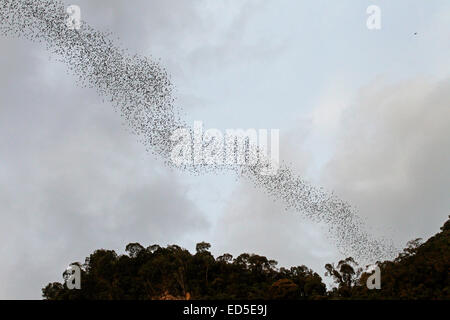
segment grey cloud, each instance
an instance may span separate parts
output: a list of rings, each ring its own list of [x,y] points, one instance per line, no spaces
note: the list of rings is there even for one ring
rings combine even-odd
[[[87,254],[100,247],[122,251],[128,242],[138,241],[145,245],[176,243],[191,245],[189,237],[209,230],[209,221],[200,210],[186,195],[187,187],[183,177],[168,170],[150,155],[125,128],[111,106],[102,102],[93,90],[78,88],[72,76],[65,74],[65,66],[49,60],[46,52],[23,41],[1,39],[2,54],[0,61],[1,82],[0,91],[0,208],[1,215],[0,234],[2,264],[0,268],[0,298],[40,298],[40,289],[48,282],[58,280],[67,264],[75,260],[82,261]]]
[[[437,232],[450,212],[450,165],[450,134],[449,130],[450,116],[450,80],[440,81],[432,79],[421,78],[413,80],[403,81],[396,84],[388,84],[379,78],[361,90],[356,101],[343,113],[338,129],[336,151],[322,173],[322,183],[338,192],[340,196],[348,200],[358,208],[361,216],[381,234],[393,237],[402,248],[407,240],[418,237],[426,238]]]

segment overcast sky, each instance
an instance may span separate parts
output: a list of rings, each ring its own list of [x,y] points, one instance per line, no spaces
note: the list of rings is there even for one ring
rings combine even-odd
[[[83,19],[100,30],[112,31],[129,51],[158,58],[168,70],[176,87],[177,105],[182,108],[188,122],[202,120],[206,128],[280,128],[281,159],[292,165],[297,173],[314,184],[334,192],[357,208],[358,213],[377,234],[391,239],[401,248],[409,240],[419,237],[427,238],[437,232],[450,213],[450,4],[447,0],[419,1],[318,1],[272,0],[268,1],[150,0],[63,1],[80,6]],[[56,61],[40,46],[23,40],[0,37],[0,222],[0,298],[41,298],[41,290],[48,282],[62,281],[62,272],[72,261],[81,261],[95,249],[104,248],[123,252],[127,243],[140,242],[143,246],[177,244],[193,251],[198,241],[211,242],[213,254],[252,252],[265,255],[285,266],[305,264],[323,276],[325,264],[343,258],[327,236],[327,228],[304,219],[299,212],[285,211],[282,203],[275,203],[262,191],[228,174],[192,176],[169,169],[147,152],[124,125],[119,115],[92,90],[78,87],[64,64]],[[366,8],[375,2],[381,7],[382,27],[379,31],[368,30]]]

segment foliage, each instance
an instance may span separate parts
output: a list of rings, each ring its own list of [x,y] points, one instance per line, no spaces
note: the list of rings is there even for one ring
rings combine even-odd
[[[165,248],[155,245],[145,248],[137,243],[132,243],[126,246],[127,255],[118,255],[113,251],[101,249],[96,251],[87,258],[85,263],[81,265],[82,273],[82,290],[69,290],[64,283],[50,283],[43,290],[43,298],[52,300],[73,299],[134,299],[138,300],[149,299],[184,299],[189,296],[195,299],[273,299],[282,298],[307,299],[325,295],[326,289],[319,275],[304,266],[276,270],[276,261],[254,254],[242,254],[234,259],[231,254],[225,254],[215,259],[209,251],[210,244],[203,242],[196,245],[196,254],[192,254],[187,250],[175,245],[169,246]]]
[[[114,251],[102,249],[96,251],[87,257],[84,264],[78,264],[81,268],[82,290],[69,290],[66,285],[56,282],[48,284],[42,291],[44,299],[55,300],[72,300],[76,299],[109,300],[186,299],[352,299],[450,299],[450,286],[449,281],[450,259],[449,249],[450,235],[450,218],[437,234],[421,245],[421,239],[411,240],[401,254],[393,261],[378,262],[381,272],[381,290],[369,290],[366,286],[366,281],[369,276],[351,257],[339,261],[336,265],[332,263],[325,265],[326,275],[333,279],[336,286],[327,292],[326,287],[319,275],[304,265],[288,268],[277,268],[277,262],[260,255],[244,253],[233,259],[232,255],[227,253],[215,258],[209,250],[211,245],[205,242],[197,243],[195,255],[175,244],[165,248],[155,245],[145,248],[137,242],[126,245],[126,255],[117,255]],[[68,277],[66,271],[62,277]]]
[[[406,248],[392,261],[377,262],[381,272],[381,290],[369,290],[366,285],[366,281],[369,276],[367,273],[362,273],[358,280],[354,279],[351,269],[345,268],[345,270],[334,268],[331,264],[326,266],[328,272],[335,280],[338,286],[329,293],[333,298],[370,299],[403,299],[450,300],[450,218],[441,228],[441,232],[432,237],[422,244],[422,239],[415,239],[408,242]],[[335,274],[338,269],[339,274]],[[355,265],[353,267],[355,271]]]

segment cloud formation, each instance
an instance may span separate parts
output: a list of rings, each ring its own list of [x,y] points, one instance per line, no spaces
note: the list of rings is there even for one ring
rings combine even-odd
[[[165,169],[163,165],[148,154],[122,124],[120,118],[109,105],[103,103],[93,90],[76,88],[73,77],[65,75],[65,67],[54,62],[48,63],[48,54],[22,41],[1,39],[5,54],[0,59],[0,69],[2,73],[0,91],[0,158],[2,164],[0,168],[0,203],[1,207],[0,250],[4,262],[0,267],[0,298],[39,298],[40,290],[45,283],[61,278],[61,273],[69,262],[76,260],[83,261],[86,254],[100,247],[122,250],[127,243],[137,241],[147,244],[185,243],[192,246],[191,237],[198,232],[203,234],[209,227],[209,221],[197,206],[188,197],[186,183],[177,174]]]
[[[450,116],[450,80],[438,80],[431,78],[419,77],[419,78],[390,83],[382,79],[377,79],[360,90],[356,98],[340,115],[339,127],[336,133],[335,152],[323,170],[321,178],[321,182],[355,205],[370,224],[387,230],[386,234],[402,242],[413,237],[426,237],[436,232],[450,212],[450,198],[448,194],[450,187],[450,134],[449,130]]]

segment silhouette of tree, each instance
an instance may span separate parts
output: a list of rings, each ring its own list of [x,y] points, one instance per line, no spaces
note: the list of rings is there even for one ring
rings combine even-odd
[[[171,245],[164,248],[157,245],[152,245],[145,248],[139,243],[130,243],[125,248],[127,255],[117,255],[115,251],[102,249],[95,251],[85,259],[85,264],[77,263],[81,271],[81,290],[69,290],[66,284],[56,282],[50,283],[42,289],[43,298],[51,300],[99,299],[103,300],[196,299],[394,299],[450,299],[449,271],[450,267],[450,218],[443,226],[440,232],[424,243],[419,239],[411,240],[395,260],[376,263],[381,269],[381,290],[369,290],[365,285],[369,274],[364,272],[355,260],[351,257],[341,260],[337,264],[331,263],[325,265],[326,275],[331,277],[337,286],[328,292],[320,276],[304,265],[277,269],[277,262],[260,255],[244,253],[233,259],[232,254],[224,254],[215,259],[209,250],[211,245],[205,242],[197,243],[195,255],[176,245]],[[65,272],[62,276],[67,278],[69,274]]]

